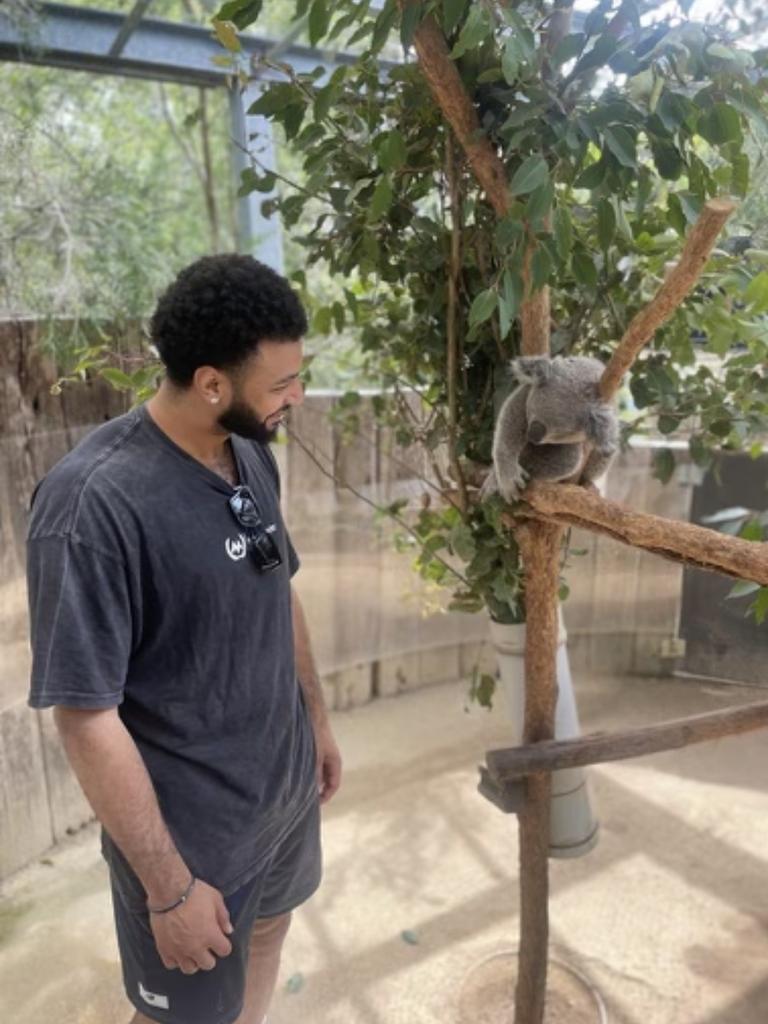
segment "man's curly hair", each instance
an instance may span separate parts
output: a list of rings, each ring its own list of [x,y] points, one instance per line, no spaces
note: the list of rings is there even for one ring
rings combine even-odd
[[[300,301],[285,279],[270,268],[250,256],[228,253],[201,258],[182,270],[160,298],[150,324],[151,338],[166,368],[168,379],[179,387],[189,387],[197,369],[206,365],[235,372],[256,350],[260,341],[297,341],[307,332],[307,319]]]

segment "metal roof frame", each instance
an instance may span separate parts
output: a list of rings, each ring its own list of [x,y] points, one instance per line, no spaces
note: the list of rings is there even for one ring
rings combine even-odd
[[[269,69],[262,69],[245,91],[231,87],[232,69],[213,62],[225,52],[213,33],[205,27],[144,17],[151,0],[137,0],[128,15],[91,8],[77,8],[61,3],[42,3],[39,8],[40,20],[31,26],[17,26],[0,9],[0,60],[208,88],[229,88],[232,163],[237,185],[241,171],[249,165],[247,154],[251,137],[258,136],[261,141],[259,160],[264,165],[274,169],[274,147],[270,122],[265,117],[249,115],[247,109],[258,95],[260,82],[280,77]],[[269,195],[252,194],[237,198],[239,250],[251,252],[280,272],[283,268],[282,236],[278,219],[263,217],[260,206]],[[277,54],[301,74],[323,66],[327,74],[340,64],[352,64],[356,59],[355,55],[321,51],[286,40],[282,41],[241,33],[242,55],[250,68],[263,56]],[[384,69],[393,64],[382,62]]]
[[[0,60],[17,61],[67,69],[141,78],[199,86],[223,86],[229,70],[212,62],[225,52],[212,31],[205,27],[144,17],[128,25],[142,0],[129,15],[92,8],[77,8],[61,3],[40,4],[40,22],[28,29],[15,26],[0,9]],[[319,50],[294,43],[244,33],[240,35],[243,56],[250,64],[270,53],[277,53],[300,73],[309,72],[321,65],[332,70],[337,65],[354,63],[357,57],[351,54]],[[270,78],[268,70],[258,77]],[[393,65],[383,61],[384,68]]]

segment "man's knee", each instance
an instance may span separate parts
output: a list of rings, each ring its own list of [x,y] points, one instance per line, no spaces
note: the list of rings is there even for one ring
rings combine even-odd
[[[267,952],[280,950],[289,930],[292,917],[291,912],[274,917],[259,919],[255,923],[252,929],[249,944],[251,953],[262,954]]]

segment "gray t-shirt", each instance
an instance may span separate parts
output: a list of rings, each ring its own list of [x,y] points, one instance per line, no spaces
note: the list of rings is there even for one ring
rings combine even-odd
[[[283,565],[268,573],[259,573],[228,503],[234,490],[225,480],[182,450],[157,426],[143,406],[98,427],[58,463],[39,484],[33,502],[28,544],[28,579],[33,661],[29,704],[38,708],[56,705],[87,709],[117,707],[146,764],[166,823],[192,872],[229,894],[259,870],[293,818],[316,796],[314,740],[306,706],[295,674],[289,579],[299,565],[280,514],[278,468],[268,447],[233,435],[231,440],[241,483],[249,486],[283,557]]]

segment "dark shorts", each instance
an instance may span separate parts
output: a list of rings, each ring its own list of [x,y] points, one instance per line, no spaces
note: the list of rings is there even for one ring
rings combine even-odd
[[[249,937],[256,920],[285,914],[306,901],[317,890],[321,875],[320,817],[319,804],[316,798],[287,826],[284,834],[257,875],[225,899],[234,929],[229,937],[233,948],[231,954],[220,959],[212,970],[186,975],[177,969],[169,970],[161,963],[149,924],[143,886],[122,859],[108,857],[114,912],[126,994],[135,1008],[150,1019],[167,1024],[232,1024],[242,1010],[248,954]]]

